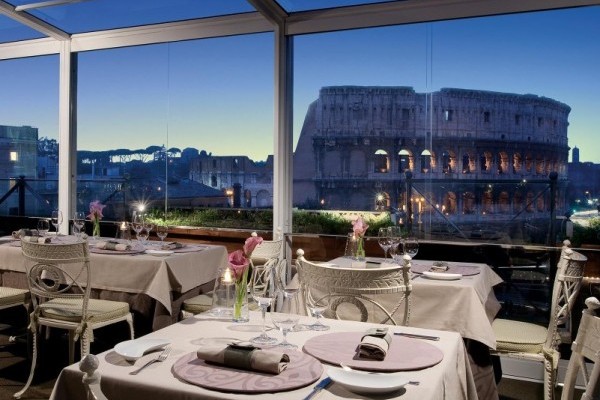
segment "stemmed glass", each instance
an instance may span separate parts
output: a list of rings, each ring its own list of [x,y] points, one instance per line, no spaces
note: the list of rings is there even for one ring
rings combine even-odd
[[[37,230],[40,236],[46,236],[49,230],[49,221],[46,219],[39,219],[37,225]]]
[[[56,231],[56,235],[58,236],[60,235],[59,230],[61,225],[63,221],[63,216],[61,211],[59,210],[53,210],[51,216],[51,222],[53,226],[54,226]]]
[[[147,232],[147,240],[150,236],[151,230],[154,229],[154,226],[146,217],[143,222],[143,230],[144,228]]]
[[[253,299],[257,302],[261,309],[262,315],[262,331],[260,335],[251,339],[252,343],[261,345],[270,344],[275,344],[277,339],[266,334],[266,313],[269,306],[271,305],[276,293],[272,286],[272,276],[274,268],[272,267],[263,266],[263,268],[254,268],[252,272],[251,292]]]
[[[390,231],[389,227],[383,227],[378,229],[378,242],[380,246],[384,251],[384,259],[387,259],[387,255],[388,251],[392,244],[391,241],[390,235]]]
[[[164,239],[167,237],[168,233],[168,226],[166,225],[160,224],[156,226],[156,234],[159,238],[161,240],[161,244],[164,243]]]
[[[85,220],[86,216],[84,212],[75,212],[73,218],[74,233],[78,238],[81,237],[81,231],[85,223]]]
[[[419,245],[418,240],[414,237],[410,237],[405,239],[404,238],[403,244],[404,252],[409,255],[413,260],[416,255],[417,255],[419,249]]]
[[[283,338],[282,342],[278,343],[278,346],[290,349],[294,349],[298,348],[298,346],[287,341],[287,335],[298,323],[299,319],[299,315],[289,314],[271,313],[271,318],[274,325],[282,332]]]
[[[140,233],[143,229],[144,227],[144,220],[142,215],[138,213],[135,213],[132,219],[132,227],[136,234],[136,237],[139,242],[140,240]]]
[[[306,326],[311,330],[322,331],[329,330],[330,327],[322,323],[320,319],[325,310],[329,307],[330,294],[318,295],[309,292],[309,294],[306,298],[308,308],[312,316],[316,318],[314,323]]]
[[[287,265],[286,260],[282,258],[278,263],[276,267],[275,274],[275,282],[277,290],[283,297],[282,306],[276,308],[283,313],[285,307],[287,311],[291,312],[293,300],[299,290],[299,286],[291,286],[287,284],[286,277],[286,271],[285,269]]]

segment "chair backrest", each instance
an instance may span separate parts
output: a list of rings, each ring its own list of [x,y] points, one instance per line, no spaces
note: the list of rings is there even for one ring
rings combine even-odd
[[[35,310],[44,301],[57,298],[74,299],[81,299],[83,316],[85,321],[91,287],[90,282],[89,251],[87,242],[47,244],[35,243],[22,240],[21,243],[23,256],[33,264],[27,268],[27,277],[33,305]]]
[[[596,399],[600,399],[600,315],[598,314],[600,310],[600,302],[597,298],[591,297],[585,300],[587,308],[583,312],[576,338],[571,347],[572,353],[567,369],[562,394],[561,400],[573,400],[574,390],[578,375],[582,375],[585,387],[585,391],[581,398],[587,400]],[[587,366],[588,361],[594,363],[590,373]]]
[[[362,322],[369,320],[369,311],[365,304],[372,304],[385,315],[383,321],[375,321],[382,323],[389,321],[396,325],[394,314],[403,302],[408,305],[409,297],[412,287],[408,274],[410,267],[410,257],[404,268],[391,269],[385,268],[363,269],[356,271],[316,264],[305,259],[303,249],[298,249],[297,254],[297,267],[302,296],[306,306],[316,298],[327,296],[331,298],[329,310],[336,318],[341,319],[338,307],[344,303],[352,304],[360,311]],[[390,294],[403,293],[403,296],[397,296],[398,301],[390,311],[373,298],[368,296]],[[405,309],[403,324],[408,324],[409,308]]]
[[[268,260],[281,258],[283,246],[283,239],[271,241],[263,240],[253,251],[251,255],[251,260],[254,266],[255,265],[265,264]]]
[[[587,258],[583,255],[569,248],[565,245],[562,249],[560,258],[557,264],[557,269],[553,289],[551,310],[550,313],[550,322],[545,347],[549,349],[557,349],[560,342],[570,342],[571,336],[570,318],[572,310],[582,284],[583,273]]]

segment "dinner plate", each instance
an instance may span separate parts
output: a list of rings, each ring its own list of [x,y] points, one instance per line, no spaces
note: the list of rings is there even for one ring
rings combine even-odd
[[[462,274],[452,273],[441,272],[423,271],[422,275],[430,279],[441,280],[457,280],[462,278]]]
[[[148,352],[154,350],[163,348],[171,342],[166,339],[162,339],[140,338],[121,342],[114,346],[114,350],[116,353],[122,356],[129,361],[134,361],[138,359]]]
[[[156,256],[167,256],[175,253],[174,252],[173,250],[155,250],[149,249],[145,251],[148,254]]]
[[[334,382],[338,383],[353,392],[361,394],[386,393],[398,390],[404,387],[410,381],[401,373],[374,373],[363,371],[349,371],[337,368],[329,367],[327,370],[327,374]]]

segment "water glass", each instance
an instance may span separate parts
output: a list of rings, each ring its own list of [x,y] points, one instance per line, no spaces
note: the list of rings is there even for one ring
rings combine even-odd
[[[389,227],[383,227],[378,229],[378,242],[380,246],[384,251],[384,259],[387,259],[387,255],[388,251],[391,246],[391,240],[390,235],[391,233]]]
[[[417,239],[413,237],[409,237],[405,239],[404,238],[403,244],[404,252],[408,255],[413,259],[417,255],[419,248],[419,244]]]
[[[253,299],[257,302],[261,309],[262,315],[262,331],[260,335],[251,339],[251,343],[262,345],[273,344],[277,343],[277,339],[266,334],[266,313],[268,308],[272,303],[273,299],[275,298],[276,292],[271,285],[273,281],[272,276],[275,268],[254,268],[252,272],[251,292]]]
[[[309,296],[307,296],[307,305],[312,316],[316,318],[315,322],[307,326],[310,330],[323,331],[328,330],[331,328],[321,322],[322,315],[329,306],[329,301],[330,297],[328,294],[321,297],[315,298],[313,293],[309,293]]]
[[[59,210],[53,210],[51,216],[51,220],[52,224],[55,228],[57,236],[59,235],[60,225],[62,224],[63,220],[63,216],[61,211]]]
[[[75,212],[73,218],[73,230],[77,237],[81,237],[81,231],[85,223],[85,220],[86,216],[84,212]]]
[[[46,236],[50,228],[49,223],[50,222],[46,219],[39,219],[37,225],[37,230],[40,236]]]
[[[167,237],[168,233],[168,226],[166,225],[157,225],[156,228],[156,233],[159,238],[161,241],[161,243],[165,241],[163,240]]]

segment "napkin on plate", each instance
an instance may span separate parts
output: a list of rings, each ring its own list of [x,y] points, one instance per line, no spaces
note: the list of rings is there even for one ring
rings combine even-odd
[[[202,346],[197,352],[197,357],[208,362],[224,365],[229,367],[253,371],[264,372],[272,374],[278,374],[285,370],[290,360],[289,356],[281,351],[271,349],[267,350],[257,348],[250,346],[232,344],[228,345],[212,345]]]
[[[164,243],[161,247],[162,250],[170,250],[179,249],[184,247],[184,244],[177,242],[166,242],[168,243]]]
[[[94,247],[99,249],[108,250],[123,251],[130,250],[131,246],[127,244],[123,243],[120,243],[116,241],[100,241],[95,244]]]
[[[392,340],[392,336],[388,334],[388,328],[372,328],[367,330],[361,340],[361,342],[358,347],[359,357],[382,361],[384,360]]]
[[[30,236],[21,236],[21,240],[24,241],[32,243],[39,243],[43,244],[52,242],[50,237]]]

